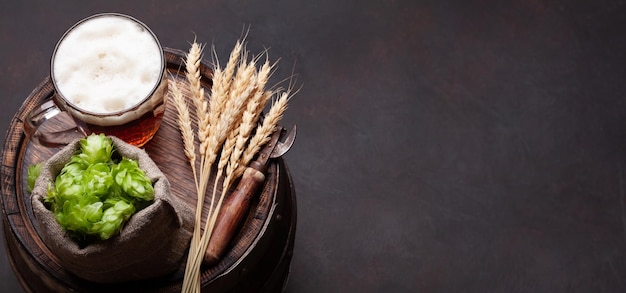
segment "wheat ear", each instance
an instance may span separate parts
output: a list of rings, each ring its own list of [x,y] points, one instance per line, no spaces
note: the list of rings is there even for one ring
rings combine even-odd
[[[211,97],[209,105],[208,125],[212,125],[211,127],[215,130],[221,114],[227,103],[229,95],[230,87],[236,66],[240,59],[243,47],[242,42],[238,41],[230,54],[229,61],[224,69],[220,68],[217,55],[213,47],[213,54],[216,64],[213,77],[213,85],[211,89]],[[213,148],[216,144],[209,145],[209,142],[201,143],[200,148],[204,155],[209,148]],[[199,133],[205,137],[209,135],[209,129],[201,130],[199,128]]]
[[[171,91],[175,107],[178,113],[178,118],[177,120],[179,128],[181,132],[182,138],[184,145],[184,152],[190,163],[192,170],[196,187],[197,188],[198,186],[195,165],[196,157],[194,141],[195,141],[195,136],[192,127],[192,122],[189,113],[189,109],[187,103],[183,94],[175,81],[169,81],[169,87]]]
[[[194,105],[196,109],[196,114],[198,121],[198,138],[201,143],[205,141],[209,126],[208,119],[208,104],[204,95],[204,89],[201,83],[200,67],[203,53],[203,46],[194,41],[191,46],[185,60],[186,70],[186,78],[189,83],[189,87]],[[200,147],[200,155],[203,156],[205,150]]]
[[[282,93],[278,99],[274,102],[263,121],[257,128],[256,133],[252,137],[247,147],[243,153],[239,166],[234,173],[235,178],[241,176],[250,162],[263,145],[267,143],[287,108],[287,104],[291,94],[287,91]]]
[[[185,62],[186,72],[185,76],[189,84],[189,88],[194,99],[193,100],[197,108],[200,108],[198,103],[203,101],[205,99],[201,93],[203,90],[200,79],[200,68],[202,56],[203,48],[202,46],[194,41],[191,46],[186,56]]]
[[[264,88],[270,76],[271,68],[267,60],[260,69],[257,74],[256,84],[254,94],[247,103],[241,119],[234,148],[229,160],[226,171],[227,176],[223,182],[223,189],[227,190],[236,178],[235,170],[237,169],[240,164],[239,161],[241,157],[252,132],[259,119],[261,112],[268,100],[269,93],[265,94]]]
[[[219,118],[221,111],[225,106],[230,94],[231,83],[235,73],[236,66],[242,57],[241,52],[243,48],[243,44],[238,40],[236,44],[231,52],[226,67],[222,70],[220,69],[219,75],[215,76],[213,82],[211,104],[211,113],[213,114],[210,118],[211,123],[215,124]],[[217,61],[217,55],[214,50],[214,57]],[[217,68],[219,68],[219,63],[215,62],[218,64]]]
[[[243,44],[241,41],[237,41],[233,49],[230,54],[229,59],[224,69],[223,79],[215,81],[215,85],[217,86],[217,91],[224,94],[228,92],[235,70],[236,66],[241,58],[241,54],[243,49]],[[217,60],[217,57],[214,58]]]

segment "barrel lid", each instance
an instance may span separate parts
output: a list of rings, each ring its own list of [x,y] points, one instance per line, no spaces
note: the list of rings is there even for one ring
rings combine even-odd
[[[30,195],[25,188],[28,166],[45,160],[60,149],[42,146],[28,140],[23,134],[23,122],[27,113],[43,101],[52,98],[54,91],[49,76],[32,91],[15,115],[7,132],[2,152],[1,181],[2,200],[1,204],[6,239],[12,264],[20,279],[30,280],[21,284],[32,289],[57,289],[95,292],[117,290],[127,291],[129,287],[145,291],[180,292],[185,268],[184,261],[173,274],[158,280],[144,281],[135,284],[111,285],[92,284],[72,275],[63,269],[59,262],[43,243],[38,235],[30,201]],[[255,284],[259,286],[268,282],[281,283],[287,275],[295,233],[295,195],[288,170],[282,158],[269,165],[267,179],[260,193],[253,201],[249,214],[226,254],[215,266],[203,268],[201,276],[203,287],[218,292],[230,291],[248,272],[256,272],[260,275],[249,275],[250,279],[258,279]],[[195,186],[190,166],[184,154],[174,107],[166,106],[164,117],[159,130],[152,140],[143,147],[170,181],[172,194],[180,198],[194,210],[196,205]],[[185,82],[182,74],[185,52],[176,49],[164,48],[170,82]],[[54,131],[63,131],[73,127],[73,122],[68,116],[58,115],[57,121],[42,126]],[[212,84],[210,67],[203,63],[201,69],[203,86],[209,89]],[[204,217],[208,212],[209,205],[205,204]],[[274,258],[269,260],[263,254]]]

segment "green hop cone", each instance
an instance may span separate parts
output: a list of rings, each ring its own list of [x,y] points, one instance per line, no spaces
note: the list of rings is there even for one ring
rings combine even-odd
[[[102,203],[97,196],[90,195],[84,195],[86,196],[71,198],[63,202],[62,209],[55,214],[57,221],[68,231],[75,237],[80,239],[89,234],[94,224],[100,222],[103,215]]]
[[[54,202],[62,207],[64,202],[73,199],[79,200],[85,192],[85,187],[81,184],[81,180],[82,176],[75,176],[70,173],[61,173],[56,177],[55,183]]]
[[[34,164],[29,166],[28,170],[27,179],[27,191],[31,193],[33,189],[36,181],[40,174],[42,169],[43,163],[37,163],[39,164]]]
[[[129,219],[131,215],[135,212],[134,206],[122,200],[113,203],[108,200],[108,204],[113,204],[103,212],[101,220],[93,225],[92,229],[92,233],[98,235],[103,240],[109,239],[116,234],[122,229],[122,225],[125,221]]]
[[[88,167],[84,172],[82,178],[82,184],[90,193],[99,197],[103,197],[108,195],[113,186],[114,182],[109,165],[104,163],[98,163]]]
[[[140,200],[147,201],[153,200],[154,196],[154,191],[151,180],[146,175],[142,169],[141,169],[136,161],[125,158],[114,167],[112,173],[114,174],[115,182],[122,187],[123,191],[132,197]]]
[[[80,144],[81,152],[77,156],[78,160],[86,167],[93,164],[100,163],[111,163],[112,161],[111,156],[113,152],[113,144],[111,139],[106,137],[104,134],[96,135],[92,134],[80,140]]]

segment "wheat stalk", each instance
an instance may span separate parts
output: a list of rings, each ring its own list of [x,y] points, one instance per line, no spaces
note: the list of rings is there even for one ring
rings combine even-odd
[[[196,159],[195,146],[194,144],[195,138],[192,128],[192,124],[189,109],[181,90],[178,87],[175,81],[170,83],[170,89],[175,107],[178,113],[178,120],[177,120],[181,133],[184,146],[184,151],[189,161],[194,179],[196,190],[199,190],[198,182],[198,178],[195,166]],[[194,235],[190,247],[190,253],[195,254],[197,243],[199,243],[198,239],[200,236],[199,232],[194,231]],[[196,216],[195,219],[196,223],[200,223],[202,219],[201,217],[201,213],[196,212]],[[199,208],[200,212],[201,208]]]
[[[183,287],[191,290],[193,285],[199,291],[199,265],[193,260],[199,252],[202,236],[200,228],[202,220],[202,213],[208,181],[211,176],[211,167],[215,160],[223,141],[224,126],[211,119],[221,112],[225,102],[224,93],[218,92],[212,92],[213,98],[210,100],[221,102],[217,105],[212,105],[209,109],[209,105],[204,96],[204,90],[200,82],[200,72],[199,68],[201,63],[203,47],[194,42],[191,47],[185,61],[187,73],[186,78],[188,82],[192,98],[196,107],[198,122],[198,138],[200,142],[199,152],[200,154],[200,166],[199,183],[197,183],[197,191],[196,220],[195,227],[190,247],[189,254]],[[223,73],[218,66],[215,71],[213,78],[218,81],[231,79]],[[214,200],[212,197],[209,213],[210,215]]]
[[[239,124],[240,116],[243,110],[243,106],[249,98],[256,85],[256,78],[254,62],[247,63],[242,62],[239,67],[230,88],[229,97],[223,112],[220,116],[220,120],[217,123],[218,127],[222,126],[224,137],[220,137],[224,142],[220,158],[218,162],[215,181],[211,198],[213,204],[217,192],[218,180],[222,175],[225,167],[228,162],[236,141],[237,134],[239,131],[235,126]],[[206,220],[202,237],[200,241],[201,245],[198,251],[198,261],[201,261],[209,241],[211,237],[213,228],[222,203],[227,190],[223,189],[216,205],[215,210],[209,213],[209,218]]]
[[[242,41],[237,41],[224,68],[220,67],[215,49],[213,47],[214,65],[213,83],[209,102],[206,101],[200,79],[199,67],[203,48],[194,41],[186,57],[186,77],[193,102],[197,112],[200,161],[199,175],[195,169],[195,157],[194,139],[188,107],[181,92],[176,85],[172,87],[172,93],[179,116],[178,122],[185,148],[185,153],[191,164],[197,191],[196,221],[188,256],[183,284],[183,292],[199,292],[201,288],[200,279],[200,267],[223,201],[231,183],[243,173],[239,171],[245,168],[254,156],[269,139],[286,109],[290,94],[290,90],[282,94],[271,107],[263,122],[259,125],[261,113],[275,92],[264,90],[270,76],[273,67],[267,59],[257,72],[255,58],[248,63],[248,54]],[[207,218],[203,229],[201,229],[202,214],[208,182],[211,177],[213,166],[219,155]],[[216,203],[216,195],[219,181],[222,183],[222,190]]]
[[[219,150],[229,131],[231,119],[223,119],[224,113],[229,117],[234,115],[234,111],[232,107],[237,106],[228,99],[230,89],[225,87],[230,85],[231,74],[229,68],[222,72],[218,62],[214,74],[214,85],[212,89],[211,99],[209,111],[206,116],[207,120],[199,123],[209,126],[206,128],[199,127],[199,136],[201,135],[206,139],[201,141],[200,147],[201,151],[201,178],[203,178],[199,184],[197,214],[201,214],[205,195],[212,164],[215,162]],[[183,286],[184,290],[191,290],[194,285],[199,290],[199,271],[201,258],[198,256],[204,254],[205,247],[203,239],[206,238],[208,219],[203,234],[200,236],[201,221],[196,221],[193,240],[190,248]],[[215,190],[211,196],[208,218],[213,212],[215,197]],[[239,58],[238,54],[232,54],[229,63],[236,63]],[[216,182],[220,175],[216,175]]]
[[[208,109],[204,96],[204,90],[201,84],[200,69],[203,47],[194,41],[191,46],[186,56],[185,60],[186,72],[185,76],[188,83],[191,99],[195,107],[198,121],[198,138],[201,144],[207,140],[205,133],[208,126],[206,120]],[[201,174],[198,176],[196,170],[194,173],[194,179],[196,186],[197,196],[198,200],[196,205],[195,227],[201,225],[202,217],[202,209],[204,198],[198,177],[203,178],[204,174],[201,167]],[[201,235],[199,230],[194,229],[190,245],[189,254],[192,255],[196,253]],[[187,144],[189,144],[189,139],[185,137],[185,131],[181,130],[182,136],[187,148]],[[195,170],[195,153],[194,160],[190,163],[192,170]],[[190,279],[187,275],[192,271],[187,269],[185,272],[185,279]],[[200,157],[204,158],[204,149],[200,148]],[[179,106],[180,102],[174,102]],[[190,114],[187,108],[187,116]]]
[[[201,162],[201,177],[208,178],[210,174],[211,167],[217,156],[218,150],[225,138],[225,136],[229,131],[231,120],[235,118],[237,103],[233,100],[227,98],[231,96],[230,88],[226,90],[224,84],[230,85],[230,67],[223,71],[217,65],[214,76],[214,86],[212,90],[210,110],[208,114],[208,122],[209,128],[203,130],[200,126],[198,132],[207,131],[206,140],[201,142],[201,150],[204,151]],[[213,211],[215,199],[215,187],[210,202],[211,203],[203,234],[199,236],[201,222],[196,221],[196,228],[194,231],[194,239],[200,239],[191,241],[193,245],[190,249],[183,287],[191,291],[191,286],[199,283],[199,272],[201,257],[206,249],[206,245],[204,239],[209,238],[212,229],[212,225],[210,219],[212,214],[218,211]],[[197,214],[201,214],[206,190],[207,180],[201,180],[198,196]],[[239,58],[238,54],[231,53],[229,64],[235,64]],[[240,80],[244,76],[243,72],[235,84],[240,86],[244,83]],[[221,171],[219,171],[214,180],[218,181]]]
[[[218,163],[216,178],[220,178],[224,168],[229,160],[230,154],[236,141],[235,133],[239,130],[232,128],[239,123],[243,109],[242,107],[246,102],[251,93],[256,87],[255,62],[246,63],[245,60],[248,54],[244,53],[241,57],[242,61],[234,75],[234,79],[230,84],[229,90],[220,92],[224,95],[228,94],[228,99],[219,98],[224,102],[220,103],[221,108],[219,112],[211,110],[211,117],[216,119],[210,121],[214,127],[209,146],[218,148],[212,150],[216,153],[221,146],[223,150]],[[211,199],[213,203],[216,194],[217,180],[216,180]],[[230,66],[236,60],[231,52],[231,57],[227,66]],[[210,230],[207,230],[208,220],[203,231],[210,237]],[[230,69],[226,68],[223,75],[230,75]],[[236,45],[235,51],[239,50],[240,44]],[[211,157],[211,165],[215,158]],[[203,235],[203,239],[208,238]],[[209,214],[212,214],[211,209]]]

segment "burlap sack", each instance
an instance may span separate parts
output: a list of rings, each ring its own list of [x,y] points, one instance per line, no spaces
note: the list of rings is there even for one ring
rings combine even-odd
[[[187,250],[193,228],[193,211],[171,194],[169,181],[145,152],[114,137],[111,137],[117,152],[128,158],[136,159],[141,167],[154,184],[155,195],[153,203],[133,215],[124,226],[120,234],[105,241],[100,241],[81,247],[65,232],[55,219],[53,213],[43,205],[47,190],[48,182],[54,182],[55,177],[79,147],[77,139],[45,162],[40,175],[33,190],[31,198],[38,232],[45,244],[58,259],[66,270],[86,280],[101,283],[111,283],[161,277],[177,269]]]

